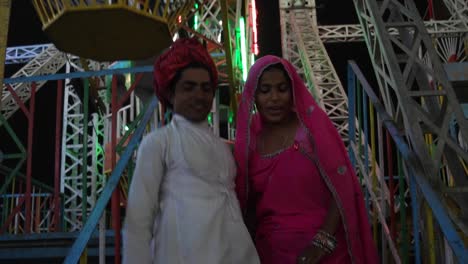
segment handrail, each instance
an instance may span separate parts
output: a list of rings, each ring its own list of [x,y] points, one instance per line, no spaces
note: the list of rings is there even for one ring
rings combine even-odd
[[[439,225],[441,230],[454,253],[457,258],[459,263],[468,263],[468,250],[466,249],[463,241],[457,232],[444,207],[437,194],[424,176],[424,170],[416,155],[409,147],[405,140],[400,134],[394,122],[381,103],[368,82],[355,62],[352,60],[348,62],[348,66],[352,71],[360,82],[369,99],[372,103],[375,109],[381,117],[382,123],[386,128],[394,141],[396,146],[403,158],[407,161],[406,164],[410,172],[409,176],[412,183],[414,182],[421,191],[425,200],[431,209]]]
[[[136,148],[142,137],[146,127],[150,120],[153,112],[158,104],[156,97],[153,97],[147,108],[142,120],[136,129],[135,132],[123,154],[120,158],[100,196],[94,208],[90,214],[88,219],[78,237],[73,244],[64,261],[67,264],[74,264],[78,262],[82,253],[84,250],[104,211],[111,197],[114,190],[117,186],[119,182],[123,172],[131,158],[132,154]]]

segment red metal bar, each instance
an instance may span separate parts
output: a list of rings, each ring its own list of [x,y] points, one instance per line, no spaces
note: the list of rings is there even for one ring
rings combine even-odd
[[[387,160],[389,177],[390,209],[390,228],[392,240],[395,241],[396,235],[396,222],[395,224],[396,219],[394,202],[395,188],[393,170],[393,165],[392,149],[391,138],[389,133],[387,129],[386,133],[387,153]]]
[[[61,145],[60,143],[61,137],[62,114],[63,96],[63,80],[58,80],[57,85],[56,111],[56,116],[55,139],[55,156],[54,179],[54,212],[53,223],[54,231],[60,231],[59,221],[61,212],[60,207],[60,157],[61,153],[60,149]]]
[[[19,211],[20,211],[25,200],[25,198],[26,197],[22,196],[19,201],[17,206],[14,208],[9,216],[3,224],[0,229],[0,234],[3,234],[8,227],[9,225],[10,227],[11,222]]]
[[[433,0],[428,0],[428,16],[430,20],[434,19],[434,15]]]
[[[25,230],[26,235],[31,232],[31,201],[32,179],[32,155],[34,123],[35,100],[36,88],[36,84],[34,81],[31,86],[30,106],[29,110],[28,121],[28,135],[27,158],[26,182],[26,205]]]
[[[457,56],[456,51],[454,51],[456,52],[451,55],[450,56],[448,59],[448,63],[453,63],[457,61]]]
[[[30,114],[28,110],[25,105],[14,90],[12,88],[10,85],[6,85],[7,90],[10,92],[13,97],[15,101],[19,106],[23,112],[26,116],[28,119]]]
[[[114,191],[112,195],[111,202],[112,226],[114,230],[115,238],[115,246],[114,251],[115,255],[114,262],[116,264],[120,264],[121,260],[120,247],[121,243],[121,239],[120,208],[120,192],[118,186]],[[117,134],[117,121],[118,107],[117,80],[115,76],[113,76],[112,81],[111,109],[112,113],[111,134],[111,167],[113,171],[116,164],[116,156]]]
[[[136,78],[129,90],[124,94],[123,98],[119,101],[117,106],[117,110],[121,108],[125,102],[130,96],[132,92],[133,92],[143,76],[143,73],[139,73],[136,77]]]

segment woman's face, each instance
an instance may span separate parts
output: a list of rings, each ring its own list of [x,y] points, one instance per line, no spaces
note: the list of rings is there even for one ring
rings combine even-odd
[[[293,105],[293,99],[291,86],[291,82],[283,70],[275,68],[271,68],[264,71],[259,81],[255,94],[255,101],[258,111],[265,122],[273,124],[279,124],[288,120],[291,116]]]

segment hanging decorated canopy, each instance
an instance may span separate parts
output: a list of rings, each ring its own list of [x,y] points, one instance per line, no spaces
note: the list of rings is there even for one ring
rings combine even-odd
[[[172,34],[177,30],[177,26],[188,13],[193,6],[194,0],[33,0],[34,7],[42,23],[45,32],[58,49],[82,57],[100,61],[111,61],[127,59],[132,60],[144,59],[156,55],[172,43]]]

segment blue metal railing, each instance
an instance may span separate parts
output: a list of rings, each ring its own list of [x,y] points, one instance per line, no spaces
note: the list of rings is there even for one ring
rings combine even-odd
[[[65,259],[64,263],[74,264],[78,262],[93,232],[96,228],[103,213],[113,193],[119,182],[123,172],[131,158],[132,154],[136,149],[151,118],[154,110],[158,104],[156,97],[153,97],[146,110],[141,122],[136,129],[134,134],[125,150],[119,160],[100,196],[95,206],[78,237],[74,243],[67,256]]]
[[[379,116],[383,126],[387,129],[395,144],[397,149],[404,160],[409,172],[409,184],[412,211],[414,240],[415,263],[421,263],[421,251],[420,246],[421,242],[418,235],[421,230],[419,224],[420,218],[418,198],[418,189],[422,195],[421,198],[425,200],[430,208],[446,240],[453,252],[459,263],[468,263],[468,251],[464,244],[439,197],[424,176],[424,171],[415,153],[411,151],[408,145],[396,126],[394,122],[381,103],[368,82],[357,65],[354,61],[350,61],[348,65],[348,78],[349,84],[348,88],[350,93],[355,94],[356,86],[353,79],[357,79],[363,89],[363,92],[368,98]],[[350,133],[353,137],[350,136],[350,142],[354,137],[355,126],[354,121],[356,118],[354,111],[354,101],[350,103]],[[354,152],[355,155],[349,154],[353,157],[357,157]],[[367,116],[363,118],[367,119]]]

